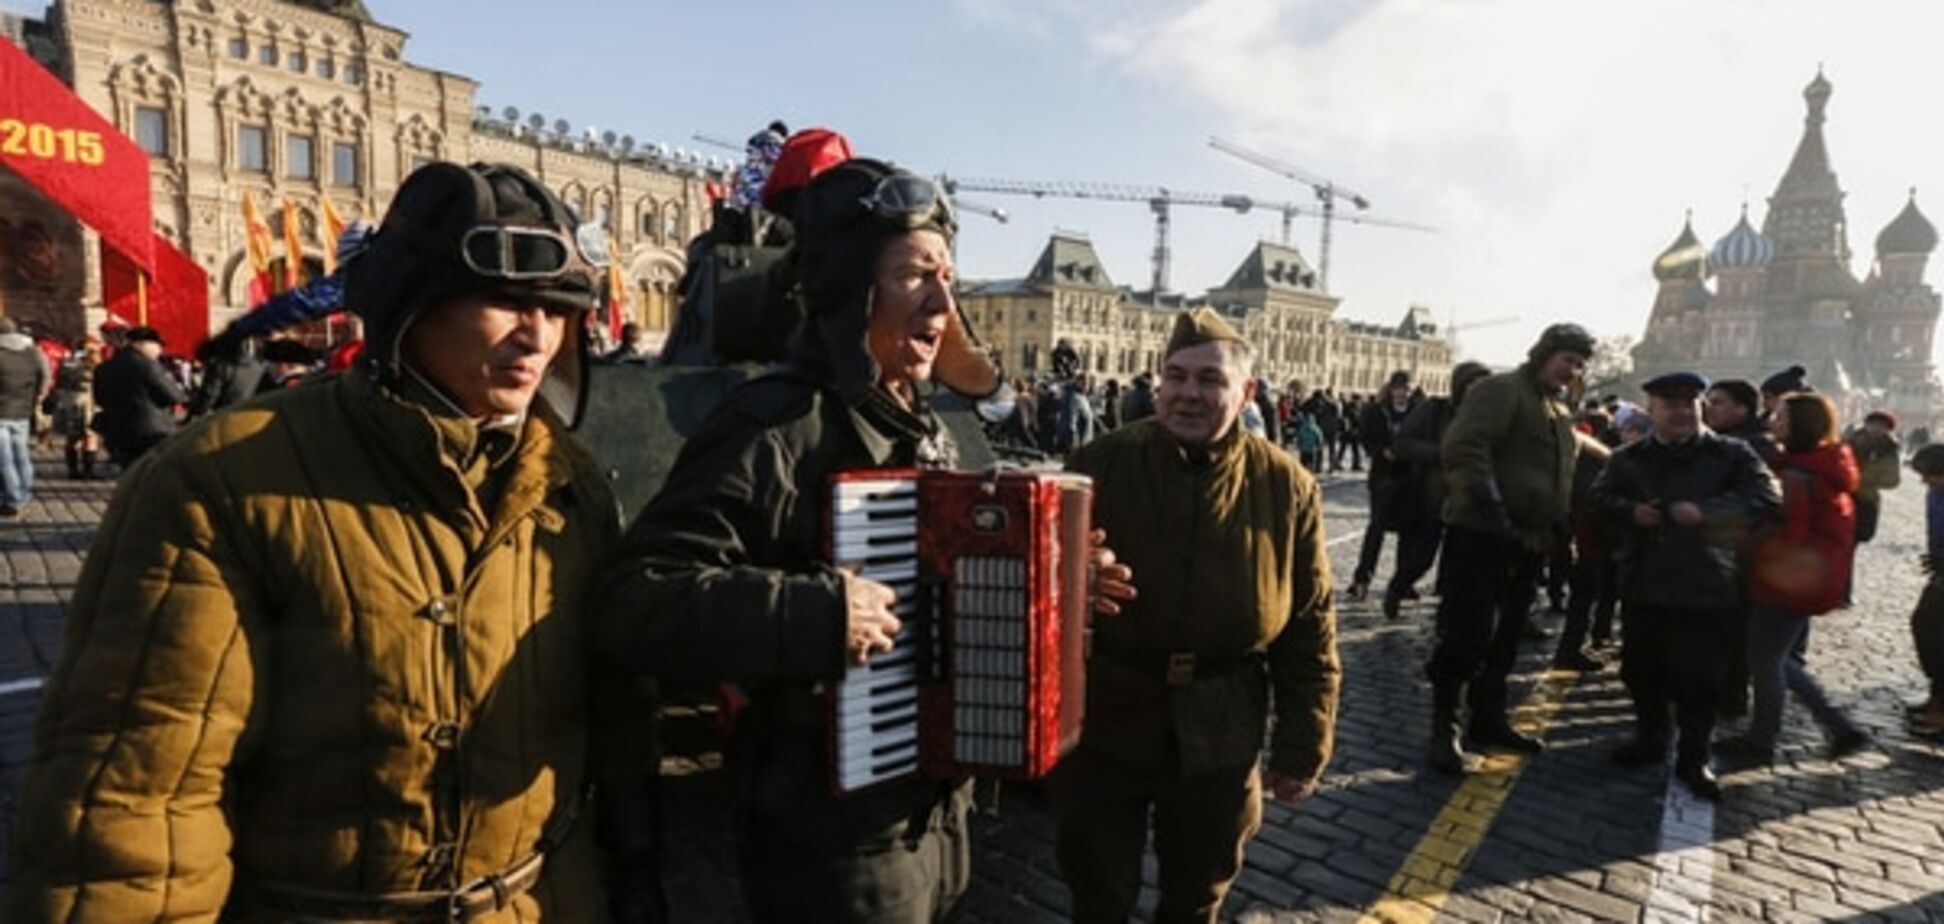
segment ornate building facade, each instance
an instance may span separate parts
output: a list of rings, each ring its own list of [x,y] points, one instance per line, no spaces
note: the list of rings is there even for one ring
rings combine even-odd
[[[1659,287],[1645,334],[1634,352],[1635,376],[1643,379],[1668,370],[1695,369],[1715,378],[1760,379],[1795,364],[1808,370],[1811,386],[1837,396],[1852,421],[1867,409],[1887,408],[1912,421],[1932,421],[1938,399],[1931,356],[1941,297],[1924,279],[1929,254],[1936,248],[1939,235],[1912,198],[1875,239],[1875,258],[1862,280],[1853,275],[1843,192],[1830,162],[1822,129],[1833,86],[1820,72],[1804,91],[1807,113],[1802,137],[1756,231],[1744,205],[1740,220],[1708,249],[1689,223],[1652,265]]]
[[[245,309],[252,270],[245,256],[244,194],[253,193],[270,224],[282,258],[282,201],[293,202],[307,273],[322,269],[324,200],[346,217],[381,214],[406,173],[428,160],[509,162],[530,170],[586,218],[607,224],[638,321],[659,332],[671,326],[686,241],[705,228],[709,215],[705,184],[724,179],[723,167],[659,146],[574,135],[564,122],[497,116],[475,103],[479,85],[467,77],[411,65],[404,59],[408,35],[373,21],[358,0],[55,0],[42,21],[11,18],[0,26],[151,155],[153,207],[158,230],[196,260],[210,277],[213,328]],[[85,260],[22,283],[20,272],[0,273],[0,305],[74,316],[47,319],[53,330],[70,331],[82,322],[75,305],[87,308],[89,327],[101,320],[99,269],[91,235],[0,169],[0,214],[36,220],[54,237],[86,235]]]
[[[999,351],[1005,368],[1029,375],[1047,371],[1050,352],[1062,339],[1070,342],[1094,377],[1126,380],[1143,371],[1158,373],[1176,313],[1205,304],[1232,318],[1257,349],[1257,373],[1280,389],[1296,383],[1300,391],[1330,387],[1339,393],[1375,393],[1395,370],[1406,370],[1429,392],[1442,393],[1448,388],[1452,352],[1424,307],[1412,307],[1396,328],[1334,318],[1340,299],[1321,292],[1310,264],[1296,250],[1264,241],[1253,248],[1223,285],[1197,297],[1137,292],[1115,284],[1087,238],[1062,231],[1053,235],[1030,271],[1022,278],[966,283],[959,294],[980,338]]]

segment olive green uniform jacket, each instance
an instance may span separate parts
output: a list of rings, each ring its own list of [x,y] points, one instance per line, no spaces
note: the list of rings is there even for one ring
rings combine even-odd
[[[1530,551],[1549,549],[1554,529],[1569,513],[1577,451],[1570,409],[1558,394],[1542,385],[1529,365],[1482,379],[1470,387],[1442,441],[1441,457],[1448,490],[1444,511],[1445,524],[1483,532],[1503,534],[1504,529],[1478,501],[1482,493],[1488,492],[1501,498],[1513,533]]]
[[[1880,503],[1882,491],[1896,489],[1900,483],[1901,446],[1893,435],[1880,440],[1872,437],[1867,431],[1859,430],[1846,439],[1857,459],[1861,480],[1855,498],[1864,503]]]
[[[1173,764],[1188,775],[1241,766],[1259,758],[1273,705],[1268,769],[1299,779],[1318,779],[1331,756],[1340,683],[1332,583],[1325,545],[1320,491],[1312,478],[1285,451],[1238,428],[1214,448],[1198,451],[1185,448],[1152,419],[1125,426],[1073,453],[1067,467],[1095,479],[1094,519],[1119,559],[1131,567],[1138,594],[1118,615],[1094,617],[1095,651],[1088,665],[1086,713],[1081,747],[1137,769],[1162,770]],[[1185,685],[1170,685],[1161,666],[1172,651],[1190,652],[1201,665],[1242,664]]]
[[[543,405],[526,419],[521,439],[491,467],[463,441],[472,427],[395,398],[358,371],[274,394],[205,420],[125,474],[91,547],[69,609],[64,652],[46,688],[25,788],[7,921],[273,920],[250,900],[252,890],[282,887],[357,894],[454,888],[529,857],[552,821],[573,810],[590,778],[589,692],[615,704],[626,692],[590,691],[583,596],[600,553],[618,538],[618,514],[600,473]],[[539,883],[490,920],[586,921],[606,918],[593,825],[583,818],[548,857]],[[604,760],[651,760],[651,726],[619,734]]]

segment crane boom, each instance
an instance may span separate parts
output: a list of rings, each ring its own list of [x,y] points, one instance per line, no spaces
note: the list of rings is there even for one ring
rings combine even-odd
[[[1251,150],[1218,137],[1211,136],[1208,143],[1211,147],[1258,167],[1311,188],[1321,207],[1321,236],[1318,254],[1318,272],[1320,285],[1327,292],[1329,288],[1329,272],[1331,260],[1333,224],[1339,219],[1355,223],[1431,232],[1436,230],[1426,226],[1403,222],[1370,219],[1365,216],[1337,214],[1336,204],[1339,199],[1345,199],[1359,211],[1367,209],[1370,203],[1366,197],[1330,180],[1315,176],[1278,159]]]
[[[1036,198],[1066,198],[1100,201],[1145,202],[1155,216],[1155,245],[1152,255],[1152,284],[1156,293],[1167,290],[1171,261],[1170,234],[1172,206],[1224,208],[1241,215],[1259,209],[1279,212],[1283,215],[1284,243],[1288,242],[1288,228],[1292,217],[1310,212],[1292,203],[1261,199],[1245,194],[1175,190],[1165,187],[1080,181],[1062,182],[939,176],[939,181],[948,194],[955,196],[961,191],[1032,196]]]

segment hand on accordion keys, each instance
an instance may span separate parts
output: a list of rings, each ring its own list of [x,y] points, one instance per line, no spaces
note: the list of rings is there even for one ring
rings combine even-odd
[[[847,613],[846,636],[846,650],[853,662],[862,665],[874,653],[891,650],[902,625],[891,609],[896,603],[896,592],[885,584],[859,576],[854,567],[842,568]]]
[[[1135,598],[1138,592],[1132,582],[1133,575],[1130,566],[1118,563],[1114,552],[1105,545],[1106,535],[1104,530],[1094,529],[1089,537],[1092,548],[1091,587],[1089,596],[1093,602],[1094,611],[1103,615],[1119,615],[1119,604]]]

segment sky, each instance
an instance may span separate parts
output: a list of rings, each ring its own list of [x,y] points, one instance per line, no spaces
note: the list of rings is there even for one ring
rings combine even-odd
[[[1802,89],[1821,67],[1835,87],[1825,134],[1847,205],[1854,271],[1867,273],[1875,236],[1917,188],[1919,206],[1944,221],[1944,125],[1922,102],[1944,85],[1944,4],[1928,0],[1308,0],[745,0],[732,4],[563,0],[365,0],[377,19],[411,33],[406,59],[480,80],[478,101],[722,156],[692,135],[740,140],[774,117],[798,128],[821,124],[848,134],[858,151],[930,174],[1027,180],[1112,182],[1313,203],[1312,190],[1211,149],[1210,136],[1227,138],[1367,197],[1370,215],[1434,227],[1435,233],[1337,223],[1330,274],[1341,317],[1395,324],[1413,303],[1456,325],[1462,353],[1496,363],[1514,362],[1547,323],[1575,319],[1602,335],[1640,334],[1656,291],[1649,264],[1677,236],[1687,210],[1706,243],[1728,232],[1745,200],[1757,225],[1803,129]],[[1155,227],[1146,205],[966,194],[1011,213],[1008,224],[966,214],[958,254],[964,277],[1023,276],[1054,229],[1089,234],[1115,281],[1146,287]],[[1258,240],[1280,236],[1278,215],[1177,207],[1174,213],[1172,288],[1195,293],[1220,284]],[[1293,242],[1314,263],[1319,225],[1299,217]],[[0,0],[0,7],[38,13],[33,0]]]

